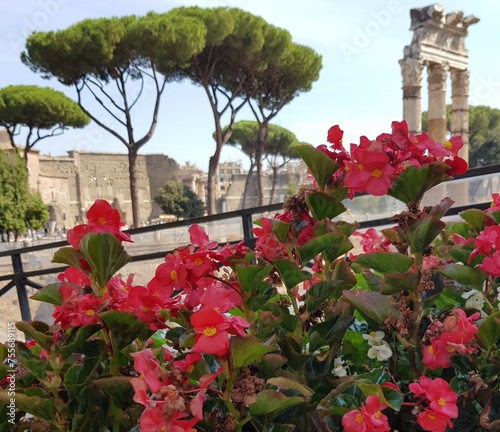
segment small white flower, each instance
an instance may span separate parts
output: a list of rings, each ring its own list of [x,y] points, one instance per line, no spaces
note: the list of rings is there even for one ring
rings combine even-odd
[[[376,359],[379,361],[384,361],[388,359],[392,356],[392,351],[388,344],[384,341],[383,343],[379,345],[375,345],[370,348],[368,352],[368,357],[372,359]]]
[[[334,359],[334,368],[332,371],[332,373],[338,377],[342,377],[347,375],[347,372],[343,365],[344,361],[340,358],[342,357],[338,357]]]
[[[482,310],[483,306],[484,306],[485,300],[484,296],[481,292],[473,290],[469,291],[462,294],[462,298],[466,299],[465,308],[468,309],[473,309]]]
[[[364,334],[362,335],[364,339],[368,341],[368,344],[371,346],[380,345],[385,335],[385,333],[381,331],[379,331],[373,332],[373,331],[368,334]]]

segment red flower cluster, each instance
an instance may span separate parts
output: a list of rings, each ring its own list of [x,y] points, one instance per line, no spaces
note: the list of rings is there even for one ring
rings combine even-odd
[[[130,242],[132,241],[130,235],[122,232],[120,228],[125,225],[120,219],[120,216],[118,210],[112,208],[110,204],[105,200],[96,200],[87,213],[88,224],[78,225],[73,228],[68,230],[67,235],[68,242],[74,249],[78,250],[81,239],[88,233],[104,233],[104,232],[113,234],[118,240]]]
[[[452,391],[448,383],[439,377],[433,380],[421,375],[418,383],[411,383],[409,386],[410,390],[419,401],[421,410],[417,417],[417,423],[425,430],[433,432],[442,432],[448,427],[452,429],[453,425],[450,419],[458,417],[458,408],[456,404],[458,395]]]
[[[361,137],[359,145],[351,144],[349,153],[341,146],[343,133],[336,125],[328,131],[327,141],[332,144],[329,149],[326,145],[317,147],[340,165],[342,169],[335,174],[336,178],[345,173],[344,183],[351,193],[360,192],[366,192],[375,196],[381,196],[387,193],[391,186],[393,180],[408,166],[420,166],[434,162],[441,162],[449,166],[447,175],[460,174],[466,171],[468,165],[462,158],[458,157],[458,152],[463,145],[461,138],[456,136],[443,143],[435,142],[429,138],[426,133],[415,135],[409,133],[406,121],[392,123],[392,132],[379,135],[374,141],[370,140],[366,137]]]
[[[500,277],[500,226],[496,225],[490,225],[485,228],[476,238],[474,241],[475,248],[471,254],[469,260],[470,263],[474,257],[479,254],[484,255],[482,262],[478,267],[486,273],[496,277]]]
[[[187,432],[194,431],[194,425],[203,418],[203,405],[206,393],[210,385],[221,372],[221,368],[214,373],[204,375],[199,378],[198,385],[192,384],[193,380],[186,378],[193,370],[195,364],[201,360],[201,354],[188,354],[184,361],[178,361],[172,362],[172,356],[167,350],[163,350],[163,367],[150,349],[147,349],[131,355],[135,356],[134,367],[139,376],[131,379],[131,384],[135,390],[134,401],[146,407],[141,416],[139,424],[141,431],[147,432],[168,431]]]
[[[345,432],[381,432],[390,431],[387,417],[382,412],[387,406],[381,403],[379,396],[371,395],[366,398],[366,403],[363,403],[360,410],[352,410],[346,413],[342,418],[342,423]]]
[[[478,330],[477,326],[473,322],[480,317],[480,313],[477,312],[468,317],[463,310],[459,308],[455,308],[450,316],[446,317],[442,322],[436,321],[428,328],[427,336],[431,343],[422,347],[423,355],[422,360],[427,367],[432,370],[442,367],[446,368],[451,366],[450,357],[457,354],[462,355],[466,355],[475,352],[476,348],[472,346],[472,342]]]

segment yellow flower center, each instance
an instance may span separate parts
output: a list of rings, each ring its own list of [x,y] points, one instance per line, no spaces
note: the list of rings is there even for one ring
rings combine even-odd
[[[208,337],[212,337],[213,336],[217,333],[217,329],[215,327],[211,326],[210,327],[206,327],[203,331],[203,334]]]
[[[382,415],[381,411],[377,411],[374,413],[374,417],[377,419],[379,419]]]
[[[429,420],[434,420],[437,418],[431,413],[427,413],[427,416]]]
[[[446,405],[446,401],[442,398],[439,398],[438,401],[437,400],[439,406],[444,406]]]
[[[98,220],[98,224],[102,225],[106,224],[107,220],[107,219],[103,217],[99,217]]]
[[[363,170],[364,168],[363,164],[359,163],[357,166],[357,167],[359,170]]]
[[[432,346],[428,346],[428,350],[429,354],[434,355],[434,348]]]
[[[382,171],[377,169],[375,170],[371,173],[371,177],[372,176],[376,178],[378,178],[382,176]]]
[[[447,141],[443,143],[443,145],[446,149],[450,150],[452,147],[452,143],[449,141]]]
[[[355,419],[358,424],[364,423],[363,422],[363,421],[361,413],[358,412],[356,415]]]
[[[163,432],[167,432],[167,427],[168,426],[164,425],[162,427],[161,425],[160,431]]]
[[[140,308],[142,312],[148,312],[149,310],[149,308],[145,306],[143,306]]]
[[[201,266],[199,265],[203,264],[203,260],[200,258],[198,258],[193,261],[193,262],[195,266]]]
[[[95,316],[95,311],[90,309],[86,311],[85,314],[86,316],[90,317]]]
[[[170,273],[171,280],[177,280],[177,272],[174,270],[173,269]]]
[[[377,334],[373,331],[368,334],[372,337],[375,337],[376,335]]]
[[[194,370],[194,365],[190,365],[187,369],[187,372],[190,373]]]

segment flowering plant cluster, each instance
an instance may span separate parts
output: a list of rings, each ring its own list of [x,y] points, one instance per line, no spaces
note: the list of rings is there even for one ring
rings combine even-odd
[[[410,135],[405,122],[393,122],[392,131],[371,140],[364,137],[348,151],[341,145],[342,131],[335,125],[328,133],[328,145],[294,147],[309,168],[313,184],[287,200],[282,213],[256,221],[254,250],[241,243],[218,245],[196,224],[189,229],[191,243],[168,254],[145,287],[118,272],[131,260],[122,244],[131,238],[120,230],[118,212],[99,199],[88,212],[88,223],[68,231],[69,246],[57,251],[52,261],[68,265],[58,281],[37,292],[32,298],[54,304],[54,326],[39,322],[16,323],[30,340],[17,343],[16,424],[8,424],[3,415],[0,425],[15,431],[109,431],[118,432],[245,431],[252,432],[333,431],[360,432],[383,431],[476,431],[500,428],[499,361],[500,316],[498,292],[500,273],[500,195],[494,193],[492,207],[485,211],[471,209],[460,213],[461,221],[446,223],[441,220],[453,203],[448,197],[433,206],[421,208],[421,200],[428,189],[466,170],[466,163],[457,155],[462,143],[457,136],[444,143],[433,142],[426,134]],[[342,221],[343,200],[360,191],[377,196],[388,195],[404,203],[408,209],[393,217],[394,228],[358,232],[358,224]],[[0,367],[0,385],[9,388],[8,367]],[[6,411],[9,401],[6,390],[0,392],[0,412]],[[353,247],[353,237],[360,237],[359,251]],[[0,359],[7,358],[6,348],[0,345]]]

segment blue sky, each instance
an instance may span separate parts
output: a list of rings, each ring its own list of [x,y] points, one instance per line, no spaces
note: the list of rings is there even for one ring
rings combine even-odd
[[[62,86],[55,80],[45,80],[29,70],[19,59],[27,35],[35,30],[42,31],[62,29],[85,18],[106,17],[131,14],[142,15],[149,11],[163,12],[178,6],[188,5],[237,7],[261,16],[270,23],[288,30],[294,41],[311,47],[323,57],[323,68],[311,91],[296,98],[276,118],[274,122],[293,131],[300,140],[316,145],[324,143],[327,129],[334,124],[339,124],[346,132],[344,142],[356,142],[361,134],[372,137],[389,130],[391,121],[402,119],[401,75],[398,60],[402,58],[404,46],[411,42],[409,8],[429,6],[429,1],[381,0],[358,0],[351,2],[340,0],[208,0],[17,0],[3,3],[0,19],[0,87],[15,84],[31,84],[56,88],[75,98],[74,89]],[[203,90],[188,83],[167,85],[162,101],[158,128],[152,140],[142,148],[142,153],[164,153],[182,164],[189,160],[203,170],[208,170],[208,160],[215,150],[212,135],[214,128],[209,105]],[[500,107],[500,57],[496,48],[500,42],[499,23],[500,3],[495,0],[472,2],[464,0],[441,0],[446,12],[462,10],[468,15],[477,15],[482,20],[470,28],[466,44],[469,50],[470,90],[470,103]],[[125,152],[125,146],[93,123],[84,129],[66,131],[62,136],[45,140],[38,147],[43,153],[64,154],[67,150]],[[221,161],[246,161],[246,156],[229,147],[223,150]],[[139,107],[136,117],[136,129],[140,130],[151,122],[147,110]],[[237,119],[253,120],[251,113],[244,110]],[[423,110],[427,104],[423,93]]]

